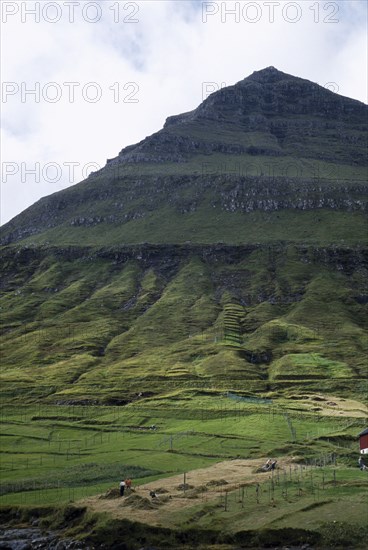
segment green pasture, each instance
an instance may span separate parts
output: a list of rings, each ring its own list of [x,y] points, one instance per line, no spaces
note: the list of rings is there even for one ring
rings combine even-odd
[[[130,476],[138,483],[207,466],[218,461],[235,458],[259,458],[261,464],[266,456],[294,456],[298,463],[328,465],[334,464],[356,467],[357,443],[354,438],[364,426],[364,419],[321,417],[311,411],[296,410],[274,403],[270,405],[231,399],[225,395],[199,395],[189,392],[173,392],[160,400],[142,400],[124,407],[27,405],[14,407],[9,405],[2,408],[0,503],[5,505],[50,503],[68,501],[103,492],[108,488],[117,486],[121,477]]]

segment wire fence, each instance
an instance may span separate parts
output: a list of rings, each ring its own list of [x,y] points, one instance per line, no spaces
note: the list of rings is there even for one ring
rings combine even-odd
[[[16,427],[26,424],[50,429],[47,435],[39,435],[40,443],[57,446],[60,453],[67,445],[71,455],[81,453],[83,449],[98,442],[102,444],[109,441],[117,433],[147,433],[158,430],[161,432],[167,420],[186,420],[199,423],[209,420],[219,420],[227,422],[246,420],[250,417],[264,419],[270,424],[282,417],[287,424],[291,442],[295,443],[318,438],[326,438],[353,429],[358,433],[364,426],[365,419],[321,416],[318,412],[287,409],[267,401],[251,397],[240,397],[235,394],[225,395],[230,398],[229,402],[220,398],[217,406],[189,408],[184,406],[169,406],[159,407],[142,405],[138,402],[128,408],[108,406],[68,406],[40,405],[36,407],[9,407],[0,409],[0,420],[3,425]],[[64,441],[57,433],[64,428],[75,428],[83,432],[83,438],[70,436]],[[341,440],[337,445],[350,446]],[[196,431],[196,424],[192,424],[192,431]],[[160,425],[151,425],[160,419]]]
[[[246,480],[234,483],[223,480],[214,480],[204,484],[195,486],[196,478],[191,472],[184,474],[181,488],[183,497],[200,499],[204,503],[213,501],[214,493],[219,500],[219,505],[223,512],[235,512],[245,509],[252,510],[256,508],[260,509],[265,506],[269,509],[270,505],[276,507],[285,502],[289,503],[296,502],[302,498],[310,498],[314,501],[334,497],[340,498],[346,491],[346,480],[343,473],[336,466],[336,456],[332,455],[321,455],[316,461],[299,464],[290,464],[263,474],[255,480]]]
[[[195,473],[183,472],[183,483],[177,486],[187,498],[197,498],[207,501],[213,499],[213,491],[220,499],[220,504],[225,512],[257,504],[272,504],[282,499],[289,500],[312,495],[315,501],[319,499],[323,491],[332,489],[337,494],[340,489],[344,493],[346,480],[336,467],[336,456],[332,453],[298,464],[289,464],[258,476],[257,480],[248,480],[232,483],[225,480],[214,480],[206,484],[198,485]],[[94,495],[99,491],[103,492],[117,484],[109,481],[99,485],[70,485],[61,479],[56,479],[52,482],[13,482],[8,484],[7,491],[3,495],[13,498],[20,504],[40,504],[65,501],[74,501]]]
[[[362,419],[323,418],[316,413],[288,410],[270,403],[259,402],[253,398],[237,400],[231,397],[228,401],[224,399],[218,407],[198,407],[192,410],[181,407],[159,407],[138,405],[127,408],[107,406],[62,406],[46,405],[0,408],[0,420],[7,425],[9,436],[13,442],[8,451],[2,453],[1,467],[5,481],[0,486],[0,495],[19,494],[22,502],[31,502],[33,498],[50,500],[82,498],[93,493],[92,489],[72,481],[63,480],[58,472],[85,463],[94,453],[105,452],[118,442],[127,442],[126,438],[139,438],[144,434],[146,450],[158,449],[162,452],[179,450],[190,454],[197,445],[204,456],[211,456],[215,450],[226,453],[223,459],[233,456],[248,458],[249,449],[242,440],[240,423],[236,436],[230,436],[222,441],[220,434],[205,432],[206,421],[219,420],[232,428],[236,422],[245,422],[243,440],[247,440],[247,424],[250,419],[256,424],[262,422],[269,425],[268,432],[272,433],[275,429],[289,431],[291,444],[303,444],[323,437],[328,445],[330,437],[337,452],[317,454],[304,458],[304,466],[310,469],[336,466],[338,460],[351,457],[354,444],[348,439],[334,439],[335,434],[341,435],[350,430],[361,431]],[[173,431],[165,426],[167,421],[184,419],[191,421],[191,430]],[[21,440],[29,437],[38,444],[30,452]],[[162,419],[160,425],[151,425],[152,418]],[[16,478],[35,478],[35,471],[39,478],[17,482]],[[35,427],[40,433],[28,433],[30,426]],[[187,439],[193,449],[187,449]]]

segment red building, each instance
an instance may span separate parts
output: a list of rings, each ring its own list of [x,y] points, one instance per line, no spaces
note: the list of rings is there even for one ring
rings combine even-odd
[[[368,428],[367,428],[359,434],[360,446],[360,453],[363,454],[368,454]]]

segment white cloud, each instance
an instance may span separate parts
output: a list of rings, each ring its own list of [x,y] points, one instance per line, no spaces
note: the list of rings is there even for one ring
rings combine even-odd
[[[335,82],[340,93],[366,102],[366,5],[365,1],[333,2],[318,2],[306,0],[295,2],[280,0],[274,3],[274,23],[270,22],[270,2],[190,2],[183,0],[120,2],[105,0],[101,2],[79,1],[72,3],[61,0],[57,2],[40,2],[40,22],[34,22],[34,17],[25,13],[37,3],[29,1],[2,2],[2,82],[13,82],[19,87],[33,88],[36,82],[40,83],[41,95],[38,104],[30,94],[22,104],[20,92],[3,102],[2,168],[11,170],[10,161],[20,168],[14,176],[2,177],[2,222],[5,222],[41,197],[83,179],[82,168],[91,161],[103,166],[107,158],[115,157],[123,147],[136,142],[161,128],[167,116],[193,109],[202,101],[202,84],[206,82],[233,84],[256,70],[272,65],[286,72],[312,80],[322,85]],[[57,163],[63,169],[60,181],[51,184],[52,171],[41,173],[47,163]],[[50,81],[57,83],[62,93],[61,100],[53,104],[44,99],[42,92],[50,98],[55,89],[47,85]],[[84,88],[88,82],[95,82],[101,93],[100,102],[88,102],[96,88]],[[23,173],[36,163],[41,167],[40,181],[36,183],[34,175]],[[75,103],[69,102],[69,89],[64,82],[80,82],[75,89]],[[95,4],[100,7],[102,18],[97,24],[85,21],[96,14]],[[67,163],[80,163],[71,182]],[[45,16],[50,19],[57,13],[55,4],[62,16],[58,23],[45,22]],[[240,5],[240,22],[227,11]],[[68,22],[69,8],[72,4],[75,10],[75,22]],[[218,11],[203,22],[203,10]],[[19,12],[5,18],[7,11],[17,8]],[[118,103],[113,100],[118,88],[120,93]],[[260,16],[256,24],[245,20],[250,19]],[[300,20],[294,23],[289,21],[301,15]],[[128,19],[139,19],[135,24]]]

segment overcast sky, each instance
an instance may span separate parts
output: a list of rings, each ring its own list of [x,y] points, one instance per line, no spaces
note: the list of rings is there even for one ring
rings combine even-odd
[[[272,65],[285,72],[311,80],[341,94],[367,102],[367,2],[363,0],[330,1],[302,0],[294,2],[284,0],[207,2],[185,0],[103,1],[1,1],[2,126],[1,135],[2,198],[0,219],[4,223],[42,197],[81,181],[91,171],[101,167],[124,147],[137,142],[161,128],[168,116],[192,110],[211,92],[221,86],[233,84],[255,71]]]

